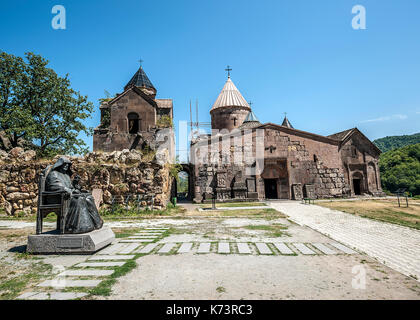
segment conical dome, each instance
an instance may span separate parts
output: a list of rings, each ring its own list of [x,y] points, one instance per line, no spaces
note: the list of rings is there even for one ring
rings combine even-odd
[[[251,110],[250,107],[232,81],[229,77],[214,104],[211,109],[212,110],[219,108],[228,107],[242,107]]]
[[[285,117],[283,121],[282,126],[290,128],[294,128],[291,124],[286,116]]]
[[[261,124],[256,116],[253,112],[254,111],[250,111],[245,119],[239,128],[242,129],[257,127],[257,126],[261,125]]]
[[[155,88],[147,76],[142,67],[141,65],[140,67],[124,88],[124,90],[128,89],[129,87],[134,86],[140,89],[146,89],[141,91],[143,91],[147,94],[155,95],[156,94],[156,90]]]

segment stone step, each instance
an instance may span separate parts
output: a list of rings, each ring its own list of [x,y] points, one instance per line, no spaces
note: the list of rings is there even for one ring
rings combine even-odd
[[[71,300],[81,298],[87,295],[88,295],[88,293],[76,292],[27,292],[17,297],[17,299],[39,300]]]
[[[218,253],[221,254],[229,254],[230,252],[230,247],[229,243],[223,242],[219,242],[218,245]]]
[[[121,240],[122,243],[135,243],[152,242],[156,240],[154,239],[129,239],[127,240]]]
[[[134,255],[97,255],[89,258],[88,260],[128,260],[134,258]]]
[[[185,253],[190,252],[191,249],[193,245],[193,243],[182,243],[182,244],[178,250],[177,252],[180,253]]]
[[[119,262],[115,261],[113,262],[86,262],[77,264],[76,267],[114,267],[121,266],[125,264],[125,262]]]
[[[47,280],[37,285],[39,287],[55,287],[59,288],[68,287],[96,287],[102,281],[100,280],[71,280],[63,278],[59,278],[51,280]]]
[[[141,248],[136,250],[135,253],[138,253],[145,254],[149,253],[159,244],[155,243],[150,243],[152,244],[147,244],[147,245]]]
[[[162,248],[157,252],[160,253],[169,253],[176,244],[174,243],[167,243],[162,246]]]
[[[250,248],[248,244],[249,243],[237,243],[238,251],[241,254],[250,254],[252,253]]]
[[[293,243],[294,247],[300,252],[305,255],[315,255],[316,253],[305,245],[306,244],[300,243]]]
[[[274,246],[278,249],[281,254],[286,255],[292,255],[295,253],[284,243],[274,243]]]
[[[260,254],[268,255],[272,255],[273,253],[267,245],[266,243],[255,243],[256,246]]]
[[[328,247],[321,243],[313,243],[312,245],[323,253],[329,255],[337,254],[338,252]]]
[[[128,239],[155,239],[159,237],[155,236],[141,236],[133,235],[135,236],[130,236],[126,238]]]
[[[98,254],[113,254],[123,249],[128,246],[127,244],[123,243],[114,243],[116,244],[111,244],[111,245],[98,252]]]
[[[126,247],[121,250],[122,251],[120,251],[116,253],[123,254],[128,254],[130,253],[139,247],[141,245],[138,243],[133,243],[131,244],[130,244]]]
[[[197,250],[197,253],[209,253],[210,251],[211,243],[200,243],[200,244]]]
[[[333,242],[329,243],[329,244],[338,249],[342,251],[347,254],[353,254],[357,253],[357,252],[339,243],[335,242]]]
[[[108,276],[114,273],[114,270],[87,270],[83,269],[81,270],[67,270],[59,274],[59,276],[104,276]]]

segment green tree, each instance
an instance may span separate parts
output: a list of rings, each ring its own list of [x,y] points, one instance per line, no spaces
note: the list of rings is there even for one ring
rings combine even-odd
[[[411,145],[389,151],[380,155],[380,169],[383,189],[393,192],[400,188],[404,188],[413,195],[420,195],[420,143]]]
[[[90,116],[94,106],[87,98],[71,88],[68,74],[64,77],[60,77],[51,69],[47,67],[48,61],[40,56],[30,52],[25,54],[27,63],[22,58],[0,51],[0,128],[5,134],[13,147],[18,145],[19,139],[23,139],[31,144],[40,156],[53,156],[57,154],[81,154],[88,151],[87,144],[77,136],[83,131],[88,136],[92,134],[92,129],[85,126],[82,121]]]

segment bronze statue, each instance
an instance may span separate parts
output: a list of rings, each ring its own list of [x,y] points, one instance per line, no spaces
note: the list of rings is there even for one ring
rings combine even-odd
[[[60,157],[52,167],[48,174],[45,187],[47,191],[65,191],[70,200],[67,216],[65,223],[65,233],[79,234],[89,232],[103,227],[103,221],[100,217],[93,198],[91,194],[82,190],[79,183],[81,177],[77,175],[73,181],[71,181],[71,177],[72,173],[71,168],[71,161],[64,157]]]

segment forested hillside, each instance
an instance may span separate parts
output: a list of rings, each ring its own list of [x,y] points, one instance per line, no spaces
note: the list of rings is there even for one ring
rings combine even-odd
[[[374,140],[373,143],[383,152],[385,152],[394,149],[403,147],[409,145],[420,143],[420,133],[416,133],[416,134],[409,135],[395,136],[390,136]]]
[[[400,188],[406,188],[408,192],[414,195],[420,195],[420,143],[415,144],[392,150],[382,153],[380,157],[380,167],[382,186],[385,190],[393,192]]]

